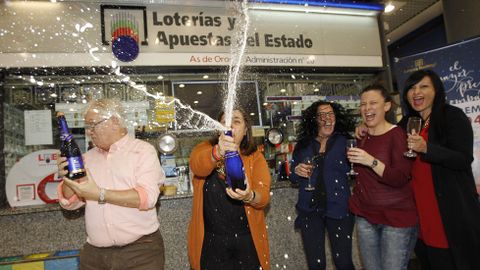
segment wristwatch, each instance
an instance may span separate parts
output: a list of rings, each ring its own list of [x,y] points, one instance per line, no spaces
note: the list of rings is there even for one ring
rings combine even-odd
[[[106,203],[106,199],[105,196],[106,190],[105,188],[101,188],[100,191],[99,195],[98,204],[104,204]]]
[[[370,166],[372,169],[376,167],[378,164],[378,160],[376,159],[375,158],[372,162],[372,164]]]

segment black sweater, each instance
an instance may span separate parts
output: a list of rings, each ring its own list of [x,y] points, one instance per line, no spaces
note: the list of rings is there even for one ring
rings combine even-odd
[[[451,105],[446,105],[444,119],[430,119],[429,137],[427,145],[427,153],[420,155],[422,159],[431,164],[434,189],[448,242],[454,258],[456,269],[467,270],[480,270],[480,205],[471,166],[473,159],[473,130],[470,122],[462,110]],[[446,127],[440,135],[437,128],[439,120],[446,122]],[[407,119],[402,119],[400,125],[405,123]]]

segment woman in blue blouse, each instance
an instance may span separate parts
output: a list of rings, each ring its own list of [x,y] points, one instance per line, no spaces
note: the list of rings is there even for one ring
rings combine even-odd
[[[300,230],[309,269],[326,269],[325,242],[325,230],[328,232],[333,260],[337,270],[355,269],[352,262],[352,234],[354,221],[348,210],[348,201],[350,194],[349,185],[347,181],[347,174],[349,166],[346,156],[346,141],[347,131],[353,129],[353,120],[346,117],[345,111],[339,104],[322,101],[317,101],[303,111],[297,143],[293,154],[292,167],[294,171],[290,176],[291,182],[299,184],[299,195],[296,207],[298,215],[295,221],[295,228]],[[309,165],[304,162],[308,158],[314,160],[313,165]],[[310,182],[314,189],[307,188],[309,175],[311,175]]]

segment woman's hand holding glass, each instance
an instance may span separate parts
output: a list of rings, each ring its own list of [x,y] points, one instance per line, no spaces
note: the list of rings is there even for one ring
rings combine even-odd
[[[358,175],[358,173],[354,170],[354,166],[349,154],[352,149],[355,148],[356,148],[357,144],[356,139],[348,139],[346,143],[347,152],[347,156],[348,156],[350,162],[351,168],[349,172],[347,172],[347,175],[352,176]]]
[[[409,149],[414,151],[418,153],[426,153],[427,151],[427,144],[423,137],[416,133],[414,134],[409,134],[408,137],[407,141]]]
[[[349,149],[347,145],[348,150],[347,153],[347,159],[348,157],[350,163],[353,164],[353,163],[358,164],[364,165],[370,167],[372,163],[375,158],[368,153],[364,150],[356,147],[350,147]],[[351,175],[352,175],[350,170],[350,172],[346,174]],[[359,173],[353,172],[355,173],[355,175]],[[353,171],[353,166],[352,169]]]
[[[308,179],[308,183],[306,188],[305,186],[305,190],[310,191],[314,190],[315,188],[311,183],[310,179],[313,172],[314,166],[312,158],[306,158],[303,162],[298,164],[295,168],[295,172],[297,175]]]
[[[312,164],[300,163],[295,167],[295,173],[299,176],[306,178],[309,178],[311,174],[313,169],[313,165]]]
[[[411,117],[408,119],[407,126],[407,131],[409,135],[409,136],[416,135],[419,133],[421,128],[422,120],[420,117]],[[408,157],[412,158],[417,156],[417,155],[412,148],[410,143],[409,141],[408,146],[409,150],[403,154],[407,157]]]

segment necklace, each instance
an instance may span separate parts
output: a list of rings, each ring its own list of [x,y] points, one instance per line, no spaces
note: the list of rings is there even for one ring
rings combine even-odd
[[[220,179],[225,180],[226,173],[225,168],[224,159],[222,159],[216,162],[216,170]]]
[[[425,121],[423,125],[423,128],[421,129],[424,129],[429,126],[430,120],[430,114]]]

